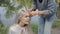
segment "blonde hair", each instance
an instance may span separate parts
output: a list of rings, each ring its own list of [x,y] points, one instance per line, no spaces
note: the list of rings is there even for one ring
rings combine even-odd
[[[21,21],[19,20],[21,16],[22,17],[23,16],[22,12],[26,12],[23,10],[19,10],[16,14],[15,20],[14,23],[17,24]],[[33,34],[32,29],[31,31],[30,23],[27,27],[26,25],[26,29],[28,33],[29,34]]]
[[[18,24],[20,21],[20,17],[24,16],[23,15],[22,12],[26,12],[23,10],[18,10],[16,13],[15,19],[14,20],[14,24]]]

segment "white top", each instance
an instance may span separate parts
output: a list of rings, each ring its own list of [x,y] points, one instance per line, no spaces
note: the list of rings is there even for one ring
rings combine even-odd
[[[9,28],[9,30],[8,34],[22,34],[20,33],[25,34],[28,34],[26,30],[25,31],[25,27],[21,27],[17,24],[12,26]],[[23,29],[23,33],[22,32]]]

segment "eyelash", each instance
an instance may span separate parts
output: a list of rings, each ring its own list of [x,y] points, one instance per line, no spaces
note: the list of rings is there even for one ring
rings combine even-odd
[[[30,16],[25,16],[28,17]]]

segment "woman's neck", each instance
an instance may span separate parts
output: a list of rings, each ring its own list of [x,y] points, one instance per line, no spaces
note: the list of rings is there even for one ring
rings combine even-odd
[[[24,24],[21,22],[19,22],[19,24],[22,28]]]

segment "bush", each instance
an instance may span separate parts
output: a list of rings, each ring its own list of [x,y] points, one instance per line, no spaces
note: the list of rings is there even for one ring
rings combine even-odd
[[[55,20],[57,21],[54,21],[52,28],[60,27],[60,20]]]
[[[8,27],[1,27],[0,30],[0,34],[7,34],[7,31]]]
[[[31,23],[31,27],[33,32],[35,33],[33,34],[38,34],[38,25],[35,23]]]

